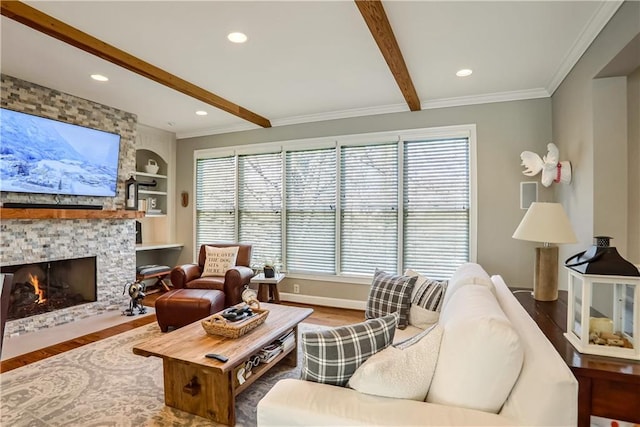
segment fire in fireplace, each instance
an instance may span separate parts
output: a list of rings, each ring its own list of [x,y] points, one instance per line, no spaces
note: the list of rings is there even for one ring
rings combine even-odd
[[[2,273],[14,273],[13,282],[7,320],[19,319],[77,305],[96,301],[96,257],[89,257],[85,258],[69,259],[1,267]]]

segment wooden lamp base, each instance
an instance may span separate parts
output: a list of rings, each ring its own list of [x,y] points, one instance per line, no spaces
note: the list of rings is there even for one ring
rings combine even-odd
[[[542,301],[554,301],[558,299],[558,282],[557,278],[558,270],[558,246],[536,247],[536,254],[534,278],[534,287],[533,296],[535,300]]]

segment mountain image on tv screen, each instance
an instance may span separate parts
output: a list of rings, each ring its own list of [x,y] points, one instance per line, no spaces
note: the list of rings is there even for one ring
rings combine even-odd
[[[116,196],[120,135],[97,130],[5,109],[0,109],[0,192],[42,193],[64,195],[103,196]]]

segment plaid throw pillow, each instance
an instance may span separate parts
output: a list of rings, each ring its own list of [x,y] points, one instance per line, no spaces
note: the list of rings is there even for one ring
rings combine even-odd
[[[412,290],[417,278],[399,275],[395,275],[389,274],[376,268],[366,307],[365,318],[370,319],[384,316],[391,313],[398,312],[399,316],[398,329],[405,329],[408,324],[408,312],[410,307]]]
[[[369,320],[362,323],[314,332],[304,332],[301,337],[303,358],[301,379],[315,382],[341,386],[345,386],[357,368],[376,352],[385,348],[393,341],[398,315],[395,313],[390,315],[376,319]]]

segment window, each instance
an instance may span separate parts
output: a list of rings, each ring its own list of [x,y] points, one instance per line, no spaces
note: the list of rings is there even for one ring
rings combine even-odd
[[[237,241],[253,244],[253,265],[281,256],[286,272],[297,274],[332,276],[369,276],[378,268],[392,273],[411,268],[434,278],[449,278],[459,265],[474,258],[475,215],[473,200],[473,153],[474,127],[465,126],[434,131],[430,129],[319,140],[240,147],[237,152],[228,148],[196,151],[196,247],[211,241]]]
[[[274,261],[282,255],[281,244],[282,229],[281,225],[282,197],[282,153],[270,154],[248,155],[238,156],[238,170],[239,242],[252,242],[252,257],[254,262],[262,263],[268,260]]]
[[[341,228],[340,271],[344,273],[352,273],[373,274],[376,267],[389,272],[396,272],[397,268],[398,168],[397,144],[347,147],[341,148]]]
[[[335,148],[315,150],[286,152],[286,264],[289,271],[336,274],[335,255],[336,251],[335,238],[336,223],[335,218],[336,197]]]
[[[196,166],[196,248],[200,248],[201,244],[235,240],[235,188],[234,183],[236,174],[234,157],[223,157],[221,158],[213,158],[197,159]]]
[[[405,268],[428,272],[432,278],[446,278],[451,276],[457,266],[469,260],[469,156],[468,141],[466,138],[404,142],[404,178],[403,263]]]

